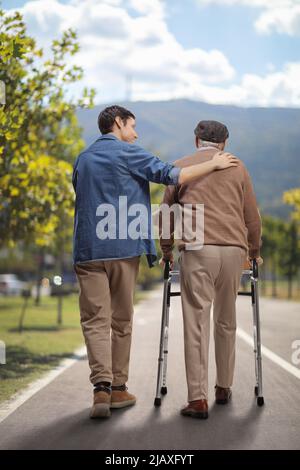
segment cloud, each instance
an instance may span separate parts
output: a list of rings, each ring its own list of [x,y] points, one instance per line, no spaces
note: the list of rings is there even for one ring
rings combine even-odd
[[[206,51],[199,48],[185,49],[169,31],[165,19],[164,3],[159,0],[92,0],[71,0],[68,4],[57,0],[37,0],[27,2],[21,10],[28,25],[30,34],[38,39],[38,43],[47,48],[53,38],[59,36],[64,29],[71,28],[77,29],[81,50],[74,60],[85,69],[86,85],[97,88],[99,101],[109,101],[114,96],[119,99],[125,99],[126,77],[132,77],[134,88],[146,90],[153,86],[157,89],[169,90],[184,87],[188,82],[221,83],[231,79],[236,73],[223,53],[217,50]]]
[[[166,21],[164,3],[159,0],[73,0],[63,4],[60,0],[38,0],[27,2],[21,10],[29,27],[29,31],[47,51],[51,40],[61,34],[63,30],[71,27],[77,30],[81,49],[78,55],[71,59],[84,68],[85,74],[83,85],[96,88],[97,94],[97,102],[106,102],[119,101],[130,98],[137,100],[163,100],[179,98],[187,98],[206,101],[211,103],[267,106],[300,106],[300,62],[288,62],[280,71],[270,64],[267,75],[245,74],[240,81],[233,84],[235,77],[235,70],[221,50],[205,50],[198,48],[184,48],[169,30]],[[247,4],[250,0],[202,0],[202,4],[208,2],[233,4],[239,1]],[[252,0],[256,5],[263,6],[271,3],[263,0]],[[272,4],[279,5],[280,0],[272,0]],[[72,92],[76,94],[79,90],[77,85]],[[282,0],[281,4],[288,0]]]
[[[289,7],[291,8],[279,8],[272,10],[270,9],[261,14],[258,20],[256,21],[255,26],[258,32],[265,34],[269,34],[273,31],[276,31],[277,33],[286,34],[293,36],[300,35],[300,4]]]
[[[85,69],[86,85],[97,88],[99,101],[110,100],[112,96],[123,99],[126,87],[126,77],[131,77],[136,88],[146,89],[150,82],[157,89],[175,89],[190,82],[217,83],[226,82],[234,77],[235,71],[224,54],[217,50],[206,51],[199,48],[185,49],[169,31],[165,19],[164,4],[159,0],[84,0],[72,0],[68,3],[62,3],[58,0],[37,0],[27,2],[21,10],[29,27],[29,31],[44,47],[49,49],[50,40],[60,35],[63,30],[71,27],[77,30],[81,49],[74,60]]]
[[[157,100],[177,98],[182,97],[199,100],[214,104],[231,104],[239,106],[284,107],[300,107],[300,86],[298,78],[300,75],[300,62],[298,63],[287,63],[282,70],[262,76],[251,74],[245,74],[239,84],[235,84],[228,87],[210,86],[203,84],[200,80],[178,85],[172,91],[166,87],[155,88],[154,84],[150,82],[148,84],[140,83],[136,91],[136,99],[142,99]]]
[[[258,106],[267,107],[271,106],[280,107],[296,107],[300,106],[300,85],[299,81],[300,71],[300,62],[292,62],[286,64],[282,70],[268,73],[264,76],[252,74],[245,74],[239,84],[230,86],[226,88],[218,87],[210,87],[204,86],[198,91],[202,99],[211,103],[220,104],[234,104],[240,106]]]
[[[281,34],[287,34],[292,36],[296,35],[300,35],[300,4],[299,0],[195,0],[199,6],[204,6],[210,4],[215,4],[231,6],[235,5],[239,5],[257,8],[264,10],[259,13],[258,18],[255,23],[255,27],[258,32],[262,34],[271,34],[273,31]]]
[[[155,0],[129,0],[128,4],[135,10],[140,13],[146,15],[153,15],[157,17],[164,17],[165,13],[165,6],[163,2]]]

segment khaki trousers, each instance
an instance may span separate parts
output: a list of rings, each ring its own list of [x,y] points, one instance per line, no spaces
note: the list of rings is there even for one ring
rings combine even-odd
[[[80,288],[79,300],[81,323],[82,329],[87,349],[89,364],[91,370],[90,381],[94,384],[100,381],[110,382],[117,386],[126,383],[128,379],[130,353],[132,330],[133,302],[136,280],[138,273],[140,256],[131,258],[106,261],[95,261],[74,265]]]
[[[215,354],[216,366],[216,384],[221,387],[232,387],[235,360],[236,315],[235,304],[242,272],[246,256],[246,251],[240,247],[229,246],[205,245],[201,250],[182,251],[180,257],[181,287],[181,293],[183,316],[186,375],[188,388],[188,401],[208,399],[208,365],[210,326],[210,313],[212,301],[214,301],[213,317],[214,321]]]

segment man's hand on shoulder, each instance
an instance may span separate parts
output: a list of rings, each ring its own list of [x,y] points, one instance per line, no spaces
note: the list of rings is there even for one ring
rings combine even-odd
[[[238,158],[227,152],[217,152],[212,159],[212,161],[214,165],[214,169],[217,170],[221,170],[229,168],[238,166]]]

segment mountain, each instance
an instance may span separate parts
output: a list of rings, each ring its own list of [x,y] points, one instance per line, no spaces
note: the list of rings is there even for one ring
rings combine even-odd
[[[261,212],[286,217],[290,209],[282,203],[282,194],[285,190],[296,187],[300,187],[300,109],[270,108],[242,108],[234,106],[212,105],[200,102],[185,100],[174,100],[172,101],[119,103],[131,110],[136,115],[139,138],[138,143],[161,158],[166,161],[172,161],[194,151],[194,136],[193,131],[196,125],[200,120],[212,119],[220,121],[227,125],[230,134],[227,149],[244,161],[252,177]],[[91,110],[78,110],[78,116],[87,144],[91,143],[99,134],[97,126],[97,118],[99,113],[104,106],[100,105]]]

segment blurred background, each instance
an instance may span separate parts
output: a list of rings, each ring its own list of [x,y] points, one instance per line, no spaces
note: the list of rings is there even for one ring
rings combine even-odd
[[[194,151],[193,129],[200,119],[216,119],[226,124],[230,133],[228,149],[244,161],[252,177],[263,221],[263,265],[261,269],[261,295],[300,301],[300,251],[299,234],[300,212],[300,0],[4,0],[0,5],[0,226],[0,339],[6,343],[7,364],[0,367],[0,399],[5,399],[75,350],[82,342],[78,309],[78,288],[72,265],[72,242],[74,197],[71,183],[73,162],[81,150],[98,136],[97,117],[104,105],[120,104],[135,112],[140,144],[166,161],[172,161]],[[138,282],[136,302],[162,278],[159,266],[149,271],[143,259]],[[152,203],[160,203],[163,187],[152,186]]]

